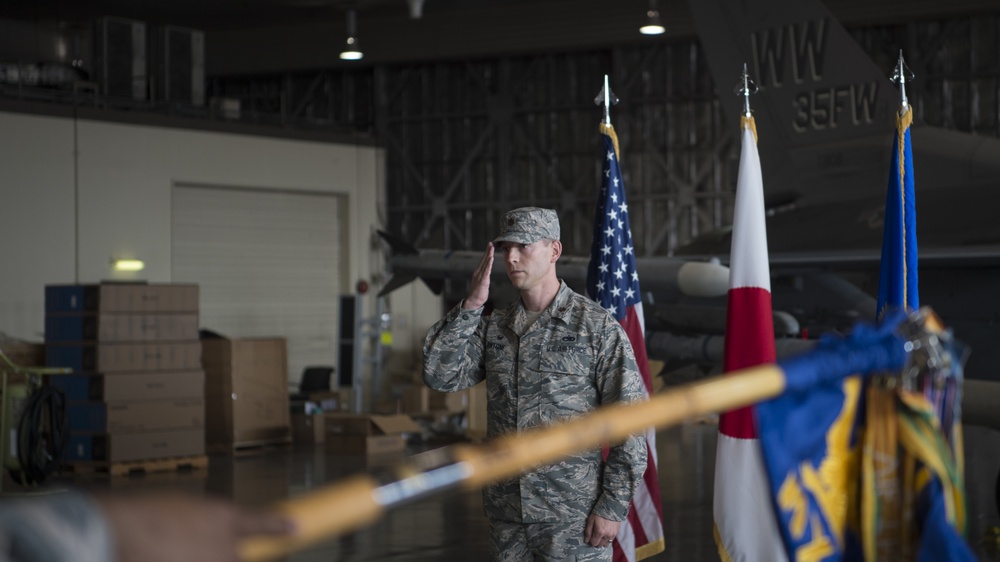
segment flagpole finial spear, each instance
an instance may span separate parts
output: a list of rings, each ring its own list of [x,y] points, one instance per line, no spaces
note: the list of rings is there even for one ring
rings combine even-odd
[[[604,75],[604,83],[602,88],[595,100],[595,104],[599,105],[603,105],[604,113],[604,122],[606,126],[611,126],[610,113],[610,105],[617,104],[619,100],[611,90],[609,86],[608,75]]]
[[[751,112],[750,108],[749,95],[757,93],[758,88],[754,82],[749,77],[746,63],[743,64],[743,72],[740,78],[740,81],[734,90],[738,94],[744,96],[744,116],[748,118],[751,117]]]
[[[915,76],[909,68],[905,64],[903,56],[902,49],[900,49],[898,62],[890,79],[893,83],[898,83],[900,88],[901,100],[900,114],[904,113],[908,106],[908,102],[905,85],[907,81],[912,82]]]

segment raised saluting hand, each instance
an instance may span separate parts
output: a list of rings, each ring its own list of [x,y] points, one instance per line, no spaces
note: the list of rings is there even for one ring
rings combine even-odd
[[[493,266],[494,256],[494,245],[490,241],[482,257],[473,274],[472,283],[468,294],[463,303],[462,308],[466,310],[474,310],[483,306],[489,297],[490,279]]]

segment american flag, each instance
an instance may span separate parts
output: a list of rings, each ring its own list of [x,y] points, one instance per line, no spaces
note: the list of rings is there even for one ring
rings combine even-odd
[[[603,171],[601,192],[597,205],[592,250],[588,269],[587,288],[589,295],[611,313],[621,324],[629,338],[645,388],[647,396],[653,392],[644,339],[644,325],[640,290],[624,188],[618,157],[618,141],[612,126],[601,124]],[[614,558],[615,562],[640,560],[664,551],[661,497],[658,479],[654,429],[649,428],[645,436],[648,448],[648,463],[644,477],[632,501],[627,519],[621,526],[614,545]]]

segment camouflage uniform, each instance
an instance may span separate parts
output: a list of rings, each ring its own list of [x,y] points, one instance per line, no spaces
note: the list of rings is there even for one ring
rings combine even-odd
[[[643,398],[642,385],[628,338],[616,320],[596,303],[574,292],[563,281],[554,300],[522,337],[527,317],[521,300],[484,318],[482,308],[467,311],[458,306],[432,327],[424,342],[424,380],[429,387],[443,391],[457,391],[487,381],[488,438],[521,431],[577,417],[611,402],[633,402]],[[611,560],[612,548],[587,546],[583,541],[586,518],[592,513],[613,521],[623,521],[646,467],[647,453],[645,440],[631,435],[624,443],[613,446],[605,462],[599,447],[577,454],[557,463],[532,469],[515,478],[485,487],[484,509],[491,522],[494,560],[530,560],[529,552],[556,560]]]

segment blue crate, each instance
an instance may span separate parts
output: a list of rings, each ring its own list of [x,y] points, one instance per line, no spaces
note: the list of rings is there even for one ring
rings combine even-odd
[[[56,313],[77,313],[97,309],[98,290],[99,286],[95,285],[50,285],[45,287],[45,314]]]
[[[98,317],[91,315],[70,315],[58,316],[48,315],[45,319],[45,342],[79,342],[96,340],[98,333]]]
[[[101,402],[68,402],[66,408],[68,422],[71,433],[82,432],[106,432],[107,428],[107,407],[105,403]]]
[[[52,367],[68,368],[74,371],[93,371],[96,367],[97,356],[95,346],[91,345],[46,345],[45,349],[46,353],[46,365]]]
[[[54,375],[49,377],[50,385],[63,391],[66,400],[73,401],[77,401],[100,400],[103,394],[103,376],[75,375]]]
[[[86,461],[104,461],[107,457],[107,435],[100,435],[76,433],[70,435],[68,445],[64,451],[63,458],[63,462]]]

